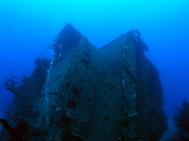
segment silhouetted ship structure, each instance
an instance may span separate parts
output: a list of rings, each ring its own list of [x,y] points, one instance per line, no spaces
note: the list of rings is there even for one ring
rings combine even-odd
[[[50,61],[50,64],[47,60],[37,59],[36,68],[29,78],[24,78],[20,86],[14,87],[7,81],[6,85],[12,92],[16,94],[16,100],[13,112],[10,116],[11,122],[17,125],[22,118],[27,123],[28,127],[27,133],[22,133],[28,141],[86,141],[158,141],[166,129],[166,119],[162,110],[163,100],[163,95],[158,72],[145,55],[144,52],[149,49],[142,40],[140,34],[137,30],[133,30],[127,33],[122,35],[113,41],[99,49],[95,48],[85,37],[70,25],[66,25],[52,44],[51,47],[54,51],[53,57]],[[37,131],[34,135],[33,130]]]

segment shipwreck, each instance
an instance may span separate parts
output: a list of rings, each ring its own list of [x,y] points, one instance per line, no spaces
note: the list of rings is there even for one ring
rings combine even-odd
[[[163,92],[158,71],[146,56],[144,51],[148,51],[148,48],[141,38],[140,32],[136,30],[132,30],[120,36],[106,45],[98,49],[87,40],[82,34],[69,24],[68,23],[50,46],[53,51],[53,57],[50,59],[40,59],[36,60],[36,68],[30,77],[24,78],[19,86],[14,87],[7,82],[6,85],[16,96],[15,102],[9,117],[10,123],[13,126],[17,125],[19,121],[24,119],[28,126],[27,130],[23,133],[26,141],[93,141],[158,141],[167,127],[166,118],[163,109]]]

